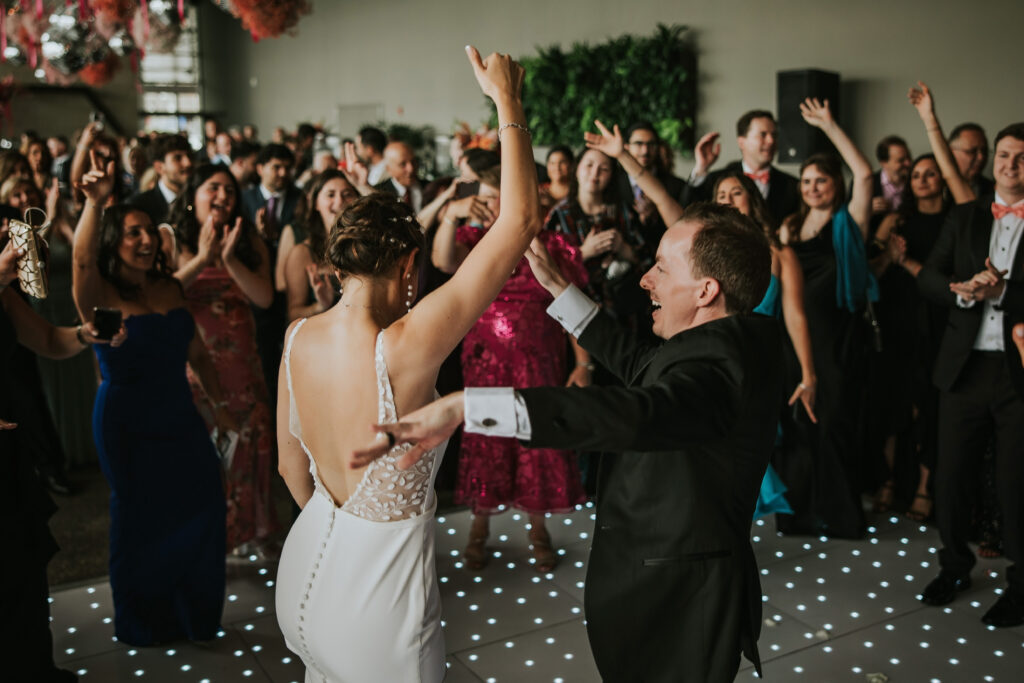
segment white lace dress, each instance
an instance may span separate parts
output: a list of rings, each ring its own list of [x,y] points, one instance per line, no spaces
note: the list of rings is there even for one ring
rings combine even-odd
[[[289,431],[298,439],[309,459],[315,491],[290,530],[282,552],[277,581],[276,606],[279,624],[289,648],[301,657],[306,667],[306,683],[440,682],[445,676],[444,646],[435,565],[433,514],[436,506],[433,483],[445,444],[427,454],[416,466],[402,472],[395,464],[408,447],[399,446],[367,467],[355,493],[339,508],[319,479],[315,459],[304,442],[292,390],[289,352],[304,319],[295,327],[285,350],[286,375],[291,399]],[[381,423],[397,421],[393,394],[382,349],[382,334],[378,334],[375,347],[375,361],[378,384],[378,417]]]

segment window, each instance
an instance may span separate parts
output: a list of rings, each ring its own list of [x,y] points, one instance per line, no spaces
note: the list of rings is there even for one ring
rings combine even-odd
[[[141,86],[140,103],[140,116],[145,132],[155,131],[186,134],[193,148],[200,149],[203,143],[202,110],[197,24],[198,14],[194,6],[187,5],[184,25],[178,42],[172,52],[167,54],[147,53],[140,63],[139,76]]]

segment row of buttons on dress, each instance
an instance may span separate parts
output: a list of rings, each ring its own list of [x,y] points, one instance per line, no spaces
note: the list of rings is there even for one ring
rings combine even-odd
[[[306,591],[299,606],[299,618],[298,630],[305,663],[309,669],[315,670],[321,678],[326,681],[325,675],[318,671],[314,660],[306,642],[303,624],[305,620],[303,612],[306,608],[306,603],[309,599],[319,567],[319,563],[323,558],[323,553],[327,547],[335,519],[336,509],[332,504],[327,530],[316,560],[310,573],[309,581],[307,582]]]

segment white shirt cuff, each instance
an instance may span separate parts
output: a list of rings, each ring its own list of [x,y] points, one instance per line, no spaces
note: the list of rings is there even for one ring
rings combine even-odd
[[[515,438],[528,441],[532,433],[525,402],[519,394],[512,387],[479,387],[464,389],[464,399],[465,431],[488,436]]]
[[[968,301],[968,300],[963,299],[960,295],[956,295],[956,303],[959,308],[966,309],[972,308],[977,302],[973,300]]]
[[[575,337],[580,335],[598,312],[599,306],[574,285],[570,284],[549,306],[546,310],[548,315],[557,320],[568,333]]]
[[[707,172],[700,176],[695,176],[692,170],[688,180],[689,185],[693,187],[699,187],[704,183],[708,176]]]

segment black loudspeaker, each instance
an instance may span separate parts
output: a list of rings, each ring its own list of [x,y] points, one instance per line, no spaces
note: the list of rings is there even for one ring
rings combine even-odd
[[[778,162],[783,163],[801,163],[808,157],[817,153],[835,152],[834,148],[822,131],[804,122],[799,110],[799,105],[805,98],[812,97],[829,101],[830,109],[837,122],[839,121],[839,73],[814,69],[777,71],[777,134]]]

